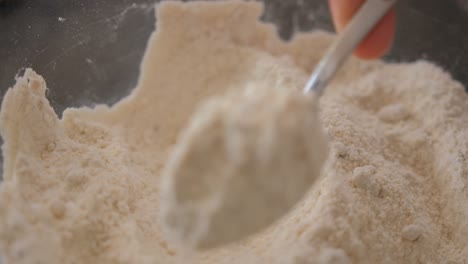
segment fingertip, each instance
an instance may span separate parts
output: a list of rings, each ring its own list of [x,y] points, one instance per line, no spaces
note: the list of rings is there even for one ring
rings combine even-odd
[[[384,55],[391,48],[395,33],[396,17],[394,8],[385,15],[382,19],[363,41],[355,51],[354,54],[362,59],[370,60],[378,58]],[[342,31],[358,10],[365,0],[329,0],[329,5],[335,27],[338,33]]]
[[[364,40],[359,46],[356,50],[354,54],[360,58],[368,60],[375,59],[381,57],[387,53],[390,49],[393,43],[395,32],[396,16],[395,11],[393,8],[389,13],[385,15],[382,19]]]
[[[346,26],[351,19],[358,10],[365,0],[329,0],[329,5],[332,16],[333,22],[337,31],[337,32],[341,32]]]

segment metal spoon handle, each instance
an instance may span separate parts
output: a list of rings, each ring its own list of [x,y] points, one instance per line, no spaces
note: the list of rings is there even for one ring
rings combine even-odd
[[[345,61],[374,27],[380,20],[390,9],[395,4],[397,0],[367,0],[359,10],[345,29],[337,38],[316,67],[304,89],[305,94],[314,91],[320,95],[325,87]]]

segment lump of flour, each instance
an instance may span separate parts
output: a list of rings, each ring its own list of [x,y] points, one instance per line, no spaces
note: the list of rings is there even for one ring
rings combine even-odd
[[[319,176],[320,171],[328,153],[326,140],[323,135],[318,118],[317,105],[314,97],[303,95],[298,87],[283,86],[260,77],[257,82],[249,83],[243,90],[225,96],[211,99],[196,113],[168,162],[163,177],[166,182],[162,190],[165,201],[162,213],[165,222],[179,242],[200,249],[211,248],[241,239],[266,227],[278,219],[287,212],[302,198]]]
[[[0,186],[0,254],[5,262],[18,264],[41,263],[55,264],[72,263],[135,264],[146,263],[185,264],[284,263],[293,264],[318,263],[462,263],[468,259],[468,126],[468,96],[462,86],[439,68],[429,63],[389,64],[378,62],[363,62],[351,57],[320,99],[318,118],[329,139],[329,158],[312,187],[293,209],[266,229],[243,240],[207,251],[188,252],[179,247],[162,216],[166,203],[178,201],[164,195],[166,187],[161,181],[164,167],[178,167],[167,162],[170,155],[179,151],[185,143],[184,135],[178,136],[184,128],[193,129],[199,117],[216,118],[220,116],[199,115],[208,98],[216,98],[211,107],[221,108],[237,98],[248,97],[243,92],[250,84],[289,88],[301,87],[334,36],[319,32],[300,34],[286,44],[278,38],[273,27],[259,22],[263,7],[255,2],[232,1],[185,3],[169,1],[158,6],[158,25],[148,44],[138,84],[130,96],[111,107],[67,109],[59,120],[46,98],[46,82],[40,75],[29,69],[5,95],[0,111],[0,132],[4,142],[2,147],[4,180]],[[257,96],[266,110],[280,106],[279,102],[297,102],[297,107],[305,107],[309,102],[304,98],[296,98],[293,92],[285,94],[269,91]],[[279,146],[265,140],[257,150],[276,150]],[[280,101],[262,101],[263,96],[273,96]],[[307,163],[300,168],[290,168],[290,173],[307,169]],[[273,117],[282,117],[288,108],[284,107]],[[297,146],[299,151],[314,152],[306,146]],[[268,131],[265,123],[259,123],[259,131]],[[299,115],[297,120],[307,119],[306,115]],[[286,141],[290,152],[295,148]],[[233,141],[231,147],[243,146]],[[301,131],[290,132],[302,137]]]

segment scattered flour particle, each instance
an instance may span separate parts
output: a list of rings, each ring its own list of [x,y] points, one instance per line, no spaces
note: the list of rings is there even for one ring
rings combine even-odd
[[[70,185],[74,186],[77,185],[84,183],[86,180],[86,179],[85,175],[84,175],[78,171],[70,170],[66,176],[66,179]]]
[[[396,123],[403,120],[408,117],[408,113],[405,107],[401,104],[393,104],[384,107],[378,112],[378,116],[382,121],[390,123]]]
[[[358,167],[353,170],[353,174],[351,180],[352,183],[354,187],[369,191],[373,196],[378,197],[381,192],[381,187],[377,184],[373,178],[374,175],[376,171],[375,167],[371,165],[366,165],[368,166]]]
[[[63,218],[66,209],[64,203],[60,201],[56,200],[51,203],[50,208],[51,213],[57,218]]]
[[[331,248],[329,248],[324,250],[321,256],[321,263],[326,264],[348,264],[351,262],[350,261],[346,253],[341,249]]]
[[[383,258],[382,264],[392,264],[395,262],[393,261],[392,260],[392,259],[388,257],[387,256],[384,260]]]
[[[445,260],[447,261],[443,261],[442,264],[458,264],[460,263],[452,260]]]
[[[48,144],[46,149],[48,152],[52,152],[56,147],[56,144],[53,142],[52,142]]]
[[[421,227],[417,225],[413,224],[412,224],[405,226],[402,230],[402,238],[409,241],[414,241],[418,240],[420,236],[421,236],[423,231]]]
[[[346,157],[348,153],[348,151],[347,146],[340,142],[337,142],[332,148],[332,152],[334,153],[335,157],[342,158]]]

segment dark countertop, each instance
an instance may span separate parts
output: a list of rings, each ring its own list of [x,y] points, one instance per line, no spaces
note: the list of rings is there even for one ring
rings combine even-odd
[[[0,68],[0,95],[14,83],[14,76],[24,67],[32,67],[46,78],[50,91],[48,95],[54,108],[60,113],[68,106],[92,105],[96,103],[114,103],[127,94],[136,84],[140,61],[143,55],[148,37],[154,28],[153,4],[158,0],[107,0],[86,1],[64,0],[59,1],[43,0],[0,0],[0,57],[2,61]],[[452,73],[455,78],[468,85],[468,36],[468,14],[453,0],[404,0],[398,4],[398,31],[394,48],[386,58],[390,61],[412,61],[423,58],[433,61]],[[306,31],[316,28],[332,30],[326,0],[265,0],[267,13],[263,19],[275,22],[279,28],[280,35],[287,40],[295,30]]]

